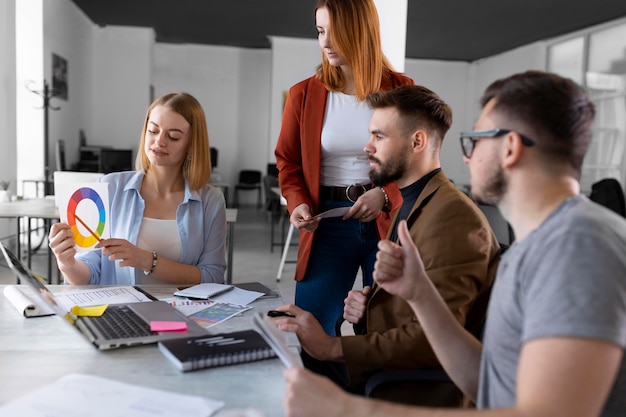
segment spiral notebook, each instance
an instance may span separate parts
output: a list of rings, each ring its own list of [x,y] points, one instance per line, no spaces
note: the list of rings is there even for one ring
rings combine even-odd
[[[157,344],[160,350],[180,371],[184,372],[220,366],[251,362],[276,357],[275,352],[255,330],[245,330],[235,332],[180,339],[165,340]]]

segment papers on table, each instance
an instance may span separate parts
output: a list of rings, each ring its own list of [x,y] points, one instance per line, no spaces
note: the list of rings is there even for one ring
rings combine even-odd
[[[174,295],[196,299],[208,299],[222,303],[234,304],[244,306],[265,295],[266,294],[262,292],[245,290],[231,285],[219,284],[200,284],[175,292]]]
[[[131,286],[121,286],[117,287],[111,286],[103,287],[54,292],[54,297],[57,303],[68,312],[76,305],[83,307],[110,304],[153,301],[144,293]]]
[[[212,415],[224,406],[224,402],[196,396],[182,394],[134,385],[94,376],[79,374],[69,374],[52,383],[8,403],[0,408],[0,415],[7,416],[34,417],[108,417],[112,416],[137,417],[180,417],[204,417]]]
[[[54,292],[53,296],[56,303],[60,306],[63,311],[70,312],[74,306],[87,307],[109,304],[154,301],[145,294],[132,286],[106,286],[108,287],[87,288]],[[5,296],[25,317],[34,317],[54,314],[49,306],[43,303],[37,296],[33,296],[32,292],[24,292],[19,286],[7,286],[4,291]]]

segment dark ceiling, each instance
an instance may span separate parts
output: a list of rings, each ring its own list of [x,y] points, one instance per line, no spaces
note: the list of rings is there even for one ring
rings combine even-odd
[[[408,12],[406,54],[407,58],[472,61],[503,52],[528,43],[569,33],[584,28],[626,16],[626,0],[530,0],[518,1],[496,0],[408,0]],[[313,10],[317,0],[81,0],[72,0],[95,24],[149,27],[155,28],[157,42],[170,43],[189,43],[258,48],[270,48],[267,36],[316,38]]]

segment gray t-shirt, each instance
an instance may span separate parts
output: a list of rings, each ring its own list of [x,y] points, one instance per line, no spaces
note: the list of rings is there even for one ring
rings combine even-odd
[[[513,245],[502,258],[492,293],[485,329],[477,404],[479,408],[509,407],[516,403],[516,377],[521,348],[526,341],[539,338],[564,337],[579,337],[606,340],[626,348],[626,220],[580,195],[566,200],[535,230],[520,242]],[[602,416],[626,416],[626,354]]]

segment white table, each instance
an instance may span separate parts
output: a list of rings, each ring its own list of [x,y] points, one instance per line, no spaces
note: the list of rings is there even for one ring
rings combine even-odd
[[[284,382],[282,375],[284,368],[279,358],[183,373],[177,370],[160,352],[156,345],[125,348],[108,351],[99,351],[74,329],[55,316],[26,319],[0,294],[0,393],[0,405],[71,373],[80,373],[98,376],[138,385],[221,400],[226,403],[225,409],[257,408],[268,417],[283,416],[282,405]],[[266,311],[283,303],[281,297],[258,300],[250,304],[255,308],[211,328],[212,332],[218,333],[252,328],[252,314],[257,311]],[[145,290],[159,298],[171,297],[175,288],[167,286],[143,286]],[[77,287],[52,285],[51,290],[56,291],[71,290]],[[25,292],[31,288],[23,286]]]

